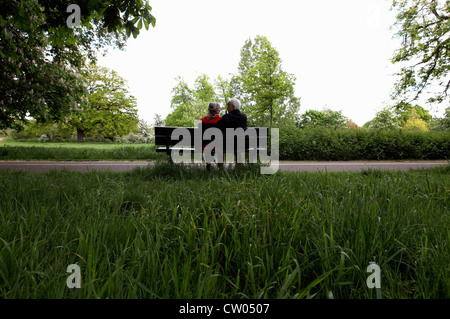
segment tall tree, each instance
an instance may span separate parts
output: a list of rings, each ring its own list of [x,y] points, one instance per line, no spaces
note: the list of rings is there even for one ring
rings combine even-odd
[[[224,79],[223,77],[219,75],[217,79],[216,79],[214,83],[216,91],[218,92],[217,95],[217,101],[224,107],[225,107],[229,99],[235,96],[235,94],[233,94],[233,88],[231,80]]]
[[[194,100],[194,98],[193,91],[181,76],[178,76],[175,80],[178,82],[171,92],[172,93],[172,97],[170,106],[175,110],[181,106],[187,104],[191,104]]]
[[[194,90],[193,94],[196,101],[202,102],[207,104],[216,100],[216,95],[214,87],[214,85],[210,83],[210,78],[205,74],[200,74],[195,81],[194,86]]]
[[[426,89],[439,88],[432,93],[429,102],[441,102],[448,101],[449,97],[448,92],[450,85],[449,71],[450,67],[450,2],[446,0],[393,0],[391,7],[397,11],[396,21],[393,27],[396,29],[396,36],[402,39],[401,47],[395,53],[392,62],[403,64],[398,75],[399,79],[394,88],[393,97],[400,100],[409,101],[416,100]]]
[[[295,76],[282,70],[282,63],[278,52],[264,36],[257,36],[254,40],[248,39],[244,44],[241,50],[241,57],[238,68],[241,94],[240,98],[243,102],[245,110],[250,119],[254,118],[253,122],[262,125],[268,124],[271,126],[274,124],[280,124],[291,119],[294,124],[294,118],[298,111],[300,106],[299,99],[295,97],[294,92]]]
[[[138,121],[137,110],[137,105],[135,97],[129,93],[125,80],[114,71],[107,68],[92,65],[85,71],[86,77],[88,95],[86,104],[73,110],[71,115],[67,118],[67,122],[77,130],[78,142],[83,142],[85,135],[89,135],[100,136],[111,140],[118,136],[122,136],[137,128]]]
[[[191,127],[195,125],[196,121],[200,120],[206,113],[209,103],[215,101],[217,97],[214,88],[213,84],[211,84],[208,76],[204,74],[197,76],[194,85],[194,89],[191,89],[182,77],[178,76],[176,79],[178,82],[176,86],[172,89],[172,93],[171,106],[174,110],[166,117],[165,122],[166,126],[172,126]]]
[[[0,28],[0,130],[26,122],[29,116],[41,121],[61,118],[81,103],[81,97],[85,95],[80,75],[80,70],[86,58],[94,61],[98,50],[105,52],[108,47],[114,46],[124,48],[127,38],[132,35],[136,37],[143,26],[148,29],[150,24],[155,25],[155,19],[150,13],[152,7],[140,0],[121,1],[117,0],[91,1],[83,0],[76,2],[80,9],[80,26],[69,27],[67,8],[74,1],[66,0],[50,0],[46,1],[32,0],[1,1]]]

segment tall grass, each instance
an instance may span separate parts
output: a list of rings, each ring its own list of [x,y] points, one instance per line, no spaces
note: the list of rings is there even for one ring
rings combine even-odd
[[[257,166],[207,170],[196,167],[161,164],[124,173],[101,172],[79,173],[64,171],[41,173],[0,171],[0,298],[329,298],[375,298],[375,292],[368,288],[366,268],[372,260],[380,266],[383,298],[449,298],[450,228],[449,206],[450,170],[449,166],[408,172],[367,170],[360,173],[278,173],[274,175],[258,175]],[[69,289],[66,285],[68,264],[79,264],[82,275],[82,289]]]

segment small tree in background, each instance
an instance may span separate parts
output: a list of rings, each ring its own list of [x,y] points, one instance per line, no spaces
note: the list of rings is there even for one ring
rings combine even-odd
[[[353,120],[349,119],[347,119],[346,127],[352,129],[358,129],[359,127]]]
[[[377,112],[375,118],[370,121],[366,123],[365,123],[363,127],[371,129],[382,130],[391,130],[398,129],[400,128],[400,124],[398,119],[395,115],[391,107],[385,107],[385,108],[378,112]]]
[[[164,120],[160,114],[155,114],[154,117],[154,126],[164,126],[165,124]]]
[[[325,109],[321,111],[313,110],[309,110],[302,114],[298,122],[297,121],[297,126],[302,129],[305,129],[313,127],[318,127],[334,129],[346,128],[348,119],[342,115],[342,111],[334,111],[330,109]]]
[[[399,124],[403,127],[409,119],[413,116],[421,119],[427,123],[432,119],[432,115],[430,115],[428,110],[424,109],[421,105],[413,105],[409,103],[404,102],[400,102],[393,106],[392,110],[398,119],[399,120]]]
[[[154,143],[154,127],[146,122],[145,120],[141,119],[140,118],[138,125],[138,129],[136,133],[132,132],[131,132],[126,136],[118,139],[118,141],[126,143]]]
[[[444,131],[449,131],[450,129],[450,107],[447,107],[444,115],[442,118],[435,118],[431,120],[430,124],[430,128],[431,130]]]
[[[423,120],[419,118],[412,118],[408,120],[402,128],[405,130],[410,131],[428,131],[429,129],[426,122]]]

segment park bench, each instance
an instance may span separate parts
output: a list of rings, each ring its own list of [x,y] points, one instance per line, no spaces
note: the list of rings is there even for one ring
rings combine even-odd
[[[210,138],[205,137],[204,133],[207,128],[196,128],[192,127],[188,128],[181,128],[186,129],[191,137],[187,139],[183,136],[172,135],[173,131],[179,127],[155,127],[155,145],[162,147],[157,147],[156,152],[162,152],[168,154],[172,163],[172,152],[189,152],[192,154],[200,145],[195,145],[195,134],[201,134],[201,147],[206,148],[215,138],[213,134]],[[238,138],[236,136],[234,130],[228,130],[222,135],[223,141],[224,153],[234,153],[235,161],[237,160],[237,153],[245,153],[246,155],[253,152],[267,151],[267,145],[268,127],[249,127],[244,132],[245,145],[241,144],[239,150],[236,147]],[[226,149],[227,142],[230,138],[234,138],[234,149]],[[210,163],[207,164],[209,168]]]

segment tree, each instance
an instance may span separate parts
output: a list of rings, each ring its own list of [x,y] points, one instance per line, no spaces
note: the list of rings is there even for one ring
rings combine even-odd
[[[393,111],[397,118],[401,126],[404,126],[406,123],[412,116],[417,117],[423,120],[427,123],[432,119],[432,115],[429,114],[428,110],[424,109],[424,108],[417,104],[413,106],[412,104],[404,102],[400,102],[393,107]]]
[[[135,97],[130,94],[128,90],[124,79],[118,75],[116,71],[103,67],[98,67],[92,64],[86,71],[85,79],[88,84],[87,88],[88,94],[87,98],[88,102],[84,107],[78,107],[67,117],[66,121],[77,130],[78,142],[83,142],[85,135],[91,135],[100,136],[112,140],[116,137],[125,135],[133,130],[137,130],[138,119],[137,114],[137,105]]]
[[[141,119],[139,119],[138,128],[136,133],[132,131],[127,136],[123,137],[120,138],[119,141],[127,143],[154,143],[154,128],[153,126],[148,124],[145,120]]]
[[[24,127],[22,130],[18,131],[12,130],[10,135],[13,140],[44,141],[69,141],[72,139],[75,132],[73,127],[70,126],[63,122],[54,123],[50,122],[43,123],[39,123],[35,120],[30,120]]]
[[[175,79],[178,83],[177,84],[172,90],[171,108],[176,109],[185,104],[191,104],[194,100],[193,90],[189,88],[189,86],[180,75]]]
[[[208,104],[211,102],[216,100],[216,94],[214,89],[214,85],[210,83],[210,78],[205,74],[200,74],[195,81],[193,94],[195,101],[202,102]]]
[[[359,127],[353,120],[349,119],[347,119],[346,123],[346,127],[350,129],[358,129]]]
[[[404,130],[411,131],[427,131],[429,130],[426,122],[423,120],[419,118],[410,118],[405,124],[403,127]]]
[[[392,109],[392,107],[385,107],[385,108],[378,112],[377,112],[375,118],[370,121],[364,124],[364,127],[371,129],[382,130],[390,130],[399,129],[400,127],[399,120],[395,115]]]
[[[216,79],[214,83],[216,92],[218,92],[217,95],[217,101],[220,101],[221,105],[225,107],[229,100],[235,96],[240,96],[235,88],[236,86],[237,80],[235,76],[231,75],[231,79],[229,80],[223,78],[219,75],[217,79]]]
[[[41,7],[37,1],[12,1],[8,3],[2,3],[2,12],[0,18],[0,56],[1,60],[0,67],[0,129],[5,129],[10,127],[21,128],[21,123],[25,123],[30,115],[41,123],[52,118],[60,118],[62,114],[67,112],[79,101],[78,97],[83,94],[82,82],[79,78],[79,74],[62,62],[48,57],[45,48],[52,46],[49,37],[38,28],[46,24],[45,15],[40,14]]]
[[[154,126],[164,126],[164,120],[160,114],[155,114],[154,117]]]
[[[347,118],[342,115],[342,111],[334,111],[330,109],[324,109],[323,111],[311,110],[307,111],[301,115],[299,121],[297,122],[297,126],[302,129],[317,127],[330,128],[334,129],[345,128],[347,125]]]
[[[248,39],[244,44],[241,50],[241,57],[238,68],[238,76],[241,84],[238,88],[241,94],[240,98],[243,103],[243,107],[253,125],[279,124],[289,121],[295,124],[295,118],[300,106],[299,99],[294,96],[294,92],[295,76],[282,70],[280,57],[278,52],[271,44],[266,37],[258,36],[254,40]]]
[[[405,101],[411,93],[415,93],[413,100],[417,99],[426,89],[435,86],[440,89],[433,93],[428,102],[439,102],[448,101],[448,90],[450,86],[450,79],[448,75],[450,68],[450,39],[449,35],[450,27],[450,8],[449,1],[425,0],[393,0],[392,8],[397,9],[396,23],[393,25],[396,29],[396,36],[402,39],[401,47],[396,51],[392,63],[405,63],[398,74],[399,79],[394,88],[393,97]]]
[[[450,129],[450,107],[447,107],[444,115],[442,118],[435,118],[430,121],[430,127],[432,130],[445,131],[449,131]]]
[[[179,82],[172,90],[171,106],[174,110],[165,118],[165,125],[170,126],[191,127],[206,114],[209,103],[215,101],[217,97],[214,88],[213,84],[211,84],[208,75],[202,74],[195,79],[194,89],[191,89],[181,76],[179,76],[175,79]]]
[[[15,126],[20,127],[22,123],[26,123],[30,116],[40,121],[57,120],[62,118],[74,108],[83,104],[81,100],[85,93],[80,76],[80,71],[86,59],[95,60],[96,52],[102,49],[106,52],[107,47],[114,46],[123,49],[129,35],[136,37],[143,26],[148,29],[149,24],[155,25],[155,19],[150,13],[151,7],[140,0],[121,1],[117,0],[93,1],[76,1],[80,8],[80,26],[71,28],[66,24],[69,14],[65,11],[72,0],[51,0],[47,1],[29,0],[13,1],[1,1],[0,30],[0,130]]]

